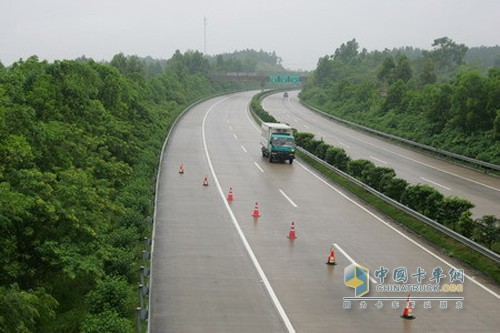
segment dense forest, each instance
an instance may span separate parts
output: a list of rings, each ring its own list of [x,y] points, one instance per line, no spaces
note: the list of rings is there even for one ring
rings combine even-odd
[[[449,151],[500,165],[500,60],[499,47],[470,49],[463,44],[458,44],[446,37],[434,40],[431,50],[417,50],[410,48],[369,52],[364,49],[359,52],[359,45],[355,39],[342,44],[333,54],[322,57],[308,82],[304,86],[300,96],[303,101],[327,112],[360,124]]]
[[[98,63],[85,57],[48,63],[34,56],[17,62],[8,67],[0,66],[0,257],[0,332],[129,332],[135,327],[134,313],[138,305],[137,288],[144,237],[151,234],[151,218],[153,211],[154,183],[161,147],[173,120],[189,104],[203,97],[230,88],[230,83],[216,84],[209,81],[207,75],[212,69],[210,61],[199,52],[177,52],[169,60],[163,60],[118,54],[108,63]],[[242,59],[241,64],[248,66],[249,61]]]

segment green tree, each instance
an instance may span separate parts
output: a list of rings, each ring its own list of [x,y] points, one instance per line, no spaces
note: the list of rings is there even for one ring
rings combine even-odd
[[[55,316],[55,309],[57,306],[57,301],[52,297],[42,288],[38,288],[33,291],[22,291],[17,284],[13,284],[7,287],[0,286],[0,306],[2,310],[0,313],[0,331],[5,332],[32,332],[37,331],[38,325],[42,322],[52,320]]]
[[[406,83],[412,78],[412,70],[411,65],[409,59],[405,55],[401,55],[398,59],[398,61],[397,65],[393,70],[391,74],[392,78],[392,81],[396,81],[400,80]]]
[[[464,213],[476,206],[469,201],[461,198],[455,197],[445,197],[441,202],[439,209],[439,212],[437,216],[437,221],[442,224],[448,227],[451,227],[452,230],[456,230],[456,224],[459,220],[463,213]]]
[[[418,212],[432,219],[434,219],[438,216],[443,199],[443,195],[432,187],[428,185],[422,184],[415,185],[409,185],[406,189],[401,198],[401,203]]]
[[[139,80],[143,79],[145,74],[145,70],[144,65],[138,56],[125,56],[122,52],[114,56],[110,63],[110,65],[118,69],[121,73],[134,80]]]
[[[350,158],[347,154],[343,148],[335,147],[329,147],[326,152],[325,157],[325,161],[331,165],[345,172],[347,169],[348,164],[350,160]]]
[[[395,173],[394,169],[386,167],[375,167],[373,168],[369,168],[363,172],[363,177],[368,185],[377,190],[382,190],[384,183],[388,182],[395,177],[396,173]]]
[[[481,243],[491,250],[494,243],[500,240],[500,219],[492,215],[486,215],[481,218],[476,220],[477,225],[475,238]]]
[[[321,87],[325,87],[335,79],[334,69],[333,64],[329,56],[325,56],[319,59],[318,64],[313,76],[314,80],[317,85]]]
[[[31,146],[27,140],[24,136],[16,135],[10,135],[2,140],[0,138],[0,160],[2,160],[2,167],[8,171],[13,171],[18,169],[27,168],[31,166],[34,159],[34,155]]]
[[[313,133],[303,132],[296,132],[298,133],[294,133],[295,143],[296,141],[297,146],[304,148],[308,145],[308,142],[312,140],[314,138],[314,134]]]
[[[331,146],[328,144],[324,142],[321,142],[316,148],[314,152],[314,155],[323,160],[325,159],[326,152]]]
[[[494,125],[494,135],[496,140],[500,140],[500,109],[496,111],[496,116],[494,120],[493,127]]]
[[[372,161],[361,159],[357,160],[352,160],[348,162],[346,170],[348,174],[362,181],[364,181],[364,175],[369,174],[369,173],[375,166]]]
[[[446,125],[450,120],[452,116],[451,109],[451,99],[452,89],[448,84],[440,85],[433,85],[429,84],[424,88],[422,93],[425,97],[422,104],[423,114],[427,120],[429,125],[429,130],[431,134],[434,134],[442,132]]]
[[[130,288],[125,278],[108,276],[102,280],[97,282],[96,288],[91,291],[87,296],[86,300],[91,312],[95,314],[102,313],[108,310],[114,311],[124,318],[128,315],[131,302],[129,290]]]
[[[402,196],[409,184],[406,180],[400,178],[392,177],[382,178],[381,185],[381,190],[384,194],[397,201],[400,201]]]
[[[352,62],[356,57],[358,54],[359,45],[355,38],[346,43],[342,43],[340,47],[336,49],[336,50],[333,57],[335,60],[339,60],[343,62],[348,63]]]
[[[456,231],[465,237],[470,238],[474,235],[475,230],[477,226],[476,222],[472,219],[472,212],[468,211],[464,211],[460,216],[456,225]]]
[[[444,71],[448,71],[462,64],[465,56],[469,48],[463,44],[458,44],[454,42],[454,41],[447,37],[443,37],[434,40],[433,44],[434,50],[430,51],[423,51],[424,58],[425,57],[432,60],[435,64],[438,70]]]
[[[408,90],[407,86],[402,80],[398,80],[391,85],[388,92],[387,96],[384,102],[381,107],[382,112],[387,112],[392,110],[398,113],[404,112],[405,110],[404,98]]]
[[[393,78],[392,73],[395,68],[396,68],[396,64],[392,56],[389,56],[385,58],[377,75],[378,79],[387,83],[390,84],[393,82]]]
[[[429,59],[428,59],[424,61],[424,63],[422,71],[420,75],[420,83],[423,85],[435,83],[437,80],[437,75],[435,71],[435,67],[433,62]]]
[[[483,130],[492,130],[494,117],[496,116],[496,110],[491,108],[489,104],[488,94],[485,88],[485,79],[477,72],[468,72],[458,76],[454,84],[454,90],[451,96],[451,111],[453,115],[453,121],[459,129],[467,133]]]
[[[92,314],[86,317],[82,325],[81,331],[84,333],[99,333],[103,332],[116,333],[127,333],[131,332],[132,328],[131,322],[127,319],[119,316],[115,311],[108,310],[101,313],[96,314]]]

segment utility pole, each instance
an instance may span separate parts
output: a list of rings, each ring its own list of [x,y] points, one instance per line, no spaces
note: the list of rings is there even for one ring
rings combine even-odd
[[[204,55],[206,55],[206,35],[207,23],[207,19],[208,18],[204,17]]]

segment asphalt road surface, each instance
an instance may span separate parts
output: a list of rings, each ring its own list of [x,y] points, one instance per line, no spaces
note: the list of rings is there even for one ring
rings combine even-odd
[[[338,187],[327,182],[299,160],[292,163],[270,163],[261,157],[258,128],[247,112],[252,93],[245,92],[215,98],[198,105],[182,118],[172,133],[161,165],[153,246],[150,307],[150,332],[460,332],[499,332],[500,289],[476,273],[440,253],[361,203]],[[440,287],[446,284],[460,285],[463,277],[463,292],[411,292],[411,297],[458,297],[464,300],[448,299],[415,300],[414,320],[400,319],[409,292],[377,291],[379,281],[373,272],[387,270],[384,286],[398,284],[392,280],[404,279],[404,274],[393,274],[407,269],[407,283],[417,285],[418,267],[426,273],[420,284],[435,285],[439,266],[443,271]],[[345,300],[354,297],[354,289],[344,284],[344,270],[353,262],[370,269],[370,291],[363,299]],[[325,264],[334,242],[335,266]],[[288,239],[293,221],[297,239]],[[261,216],[256,219],[251,216],[256,204]],[[370,300],[368,297],[394,297],[399,299]],[[234,201],[225,200],[231,187]],[[202,186],[206,176],[209,186]],[[178,173],[182,163],[184,174]]]
[[[471,210],[476,218],[486,215],[500,216],[500,178],[492,176],[467,168],[409,149],[370,135],[358,132],[352,129],[345,127],[314,112],[301,105],[297,97],[298,91],[289,92],[289,97],[285,99],[281,93],[272,95],[263,101],[263,107],[281,122],[287,123],[301,131],[314,133],[318,139],[322,137],[326,143],[345,149],[346,153],[354,159],[368,159],[378,166],[394,168],[398,178],[402,178],[413,184],[426,184],[433,187],[445,196],[456,196],[469,200],[477,206]]]

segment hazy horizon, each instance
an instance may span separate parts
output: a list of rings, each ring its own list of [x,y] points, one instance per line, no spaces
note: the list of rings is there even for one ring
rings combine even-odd
[[[128,0],[81,1],[45,0],[0,0],[0,61],[7,66],[16,61],[35,55],[44,60],[74,59],[83,56],[99,61],[108,61],[117,53],[142,57],[150,56],[156,59],[169,59],[177,49],[182,51],[195,50],[213,55],[248,49],[275,52],[283,61],[283,66],[290,69],[314,70],[319,58],[331,54],[343,43],[355,38],[361,49],[365,48],[369,51],[408,47],[430,50],[434,39],[446,36],[469,47],[496,46],[500,44],[499,31],[500,1],[490,0],[469,1],[387,0],[318,1],[306,3],[295,0],[284,0],[267,1],[262,0],[242,1],[216,0],[209,2],[198,0],[187,0],[179,2],[148,0],[139,3]],[[208,21],[205,28],[204,17]]]

